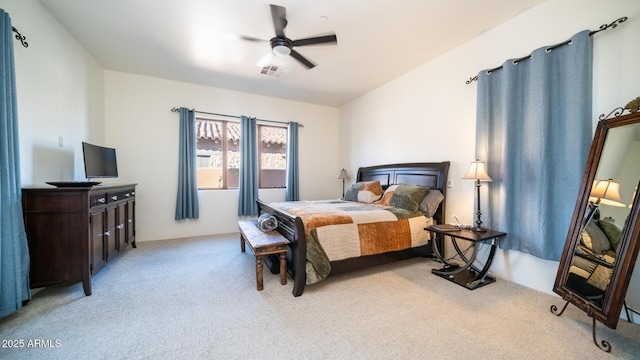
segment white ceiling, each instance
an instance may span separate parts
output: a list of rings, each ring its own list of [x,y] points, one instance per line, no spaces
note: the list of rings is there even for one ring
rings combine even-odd
[[[131,73],[329,106],[338,107],[368,92],[491,29],[545,0],[270,0],[274,4],[286,7],[288,22],[285,35],[293,40],[335,33],[338,39],[337,45],[306,46],[295,49],[316,64],[315,68],[308,70],[288,55],[275,61],[286,68],[280,77],[262,75],[256,63],[271,51],[270,45],[233,38],[233,33],[267,40],[275,36],[268,1],[256,0],[39,0],[105,69]]]

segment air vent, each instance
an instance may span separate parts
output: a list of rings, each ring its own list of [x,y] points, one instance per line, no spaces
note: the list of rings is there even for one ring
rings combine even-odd
[[[267,65],[262,68],[260,72],[261,74],[270,76],[279,77],[285,72],[286,68],[282,66],[276,65]]]

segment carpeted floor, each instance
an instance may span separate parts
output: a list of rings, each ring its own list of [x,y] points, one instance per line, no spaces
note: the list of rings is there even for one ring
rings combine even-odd
[[[0,359],[11,359],[371,359],[586,359],[637,358],[640,353],[640,327],[621,320],[616,331],[597,324],[597,338],[610,342],[614,350],[608,355],[593,344],[590,318],[571,305],[560,318],[549,312],[550,305],[564,305],[559,297],[532,290],[504,280],[470,291],[431,274],[430,269],[440,264],[424,259],[414,259],[332,278],[307,288],[301,298],[291,296],[292,283],[280,286],[279,276],[265,272],[265,291],[255,291],[255,260],[250,253],[240,253],[237,234],[227,236],[139,243],[138,249],[130,249],[93,278],[93,296],[85,297],[80,284],[43,290],[36,294],[28,306],[0,321]]]

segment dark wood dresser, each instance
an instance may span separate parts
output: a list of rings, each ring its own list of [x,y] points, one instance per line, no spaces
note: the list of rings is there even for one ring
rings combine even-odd
[[[36,288],[82,281],[85,295],[91,295],[91,276],[95,274],[130,245],[135,248],[135,184],[119,184],[88,187],[26,187],[22,189],[23,214],[30,255],[30,287]]]

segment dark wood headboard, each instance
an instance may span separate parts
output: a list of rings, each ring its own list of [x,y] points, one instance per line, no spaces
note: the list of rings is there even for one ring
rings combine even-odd
[[[384,189],[391,185],[401,184],[408,185],[416,185],[430,188],[440,190],[446,199],[446,190],[448,171],[451,162],[446,161],[437,163],[412,163],[381,165],[359,168],[356,181],[373,181],[378,180]],[[445,223],[445,200],[441,204],[433,219],[439,223]]]

